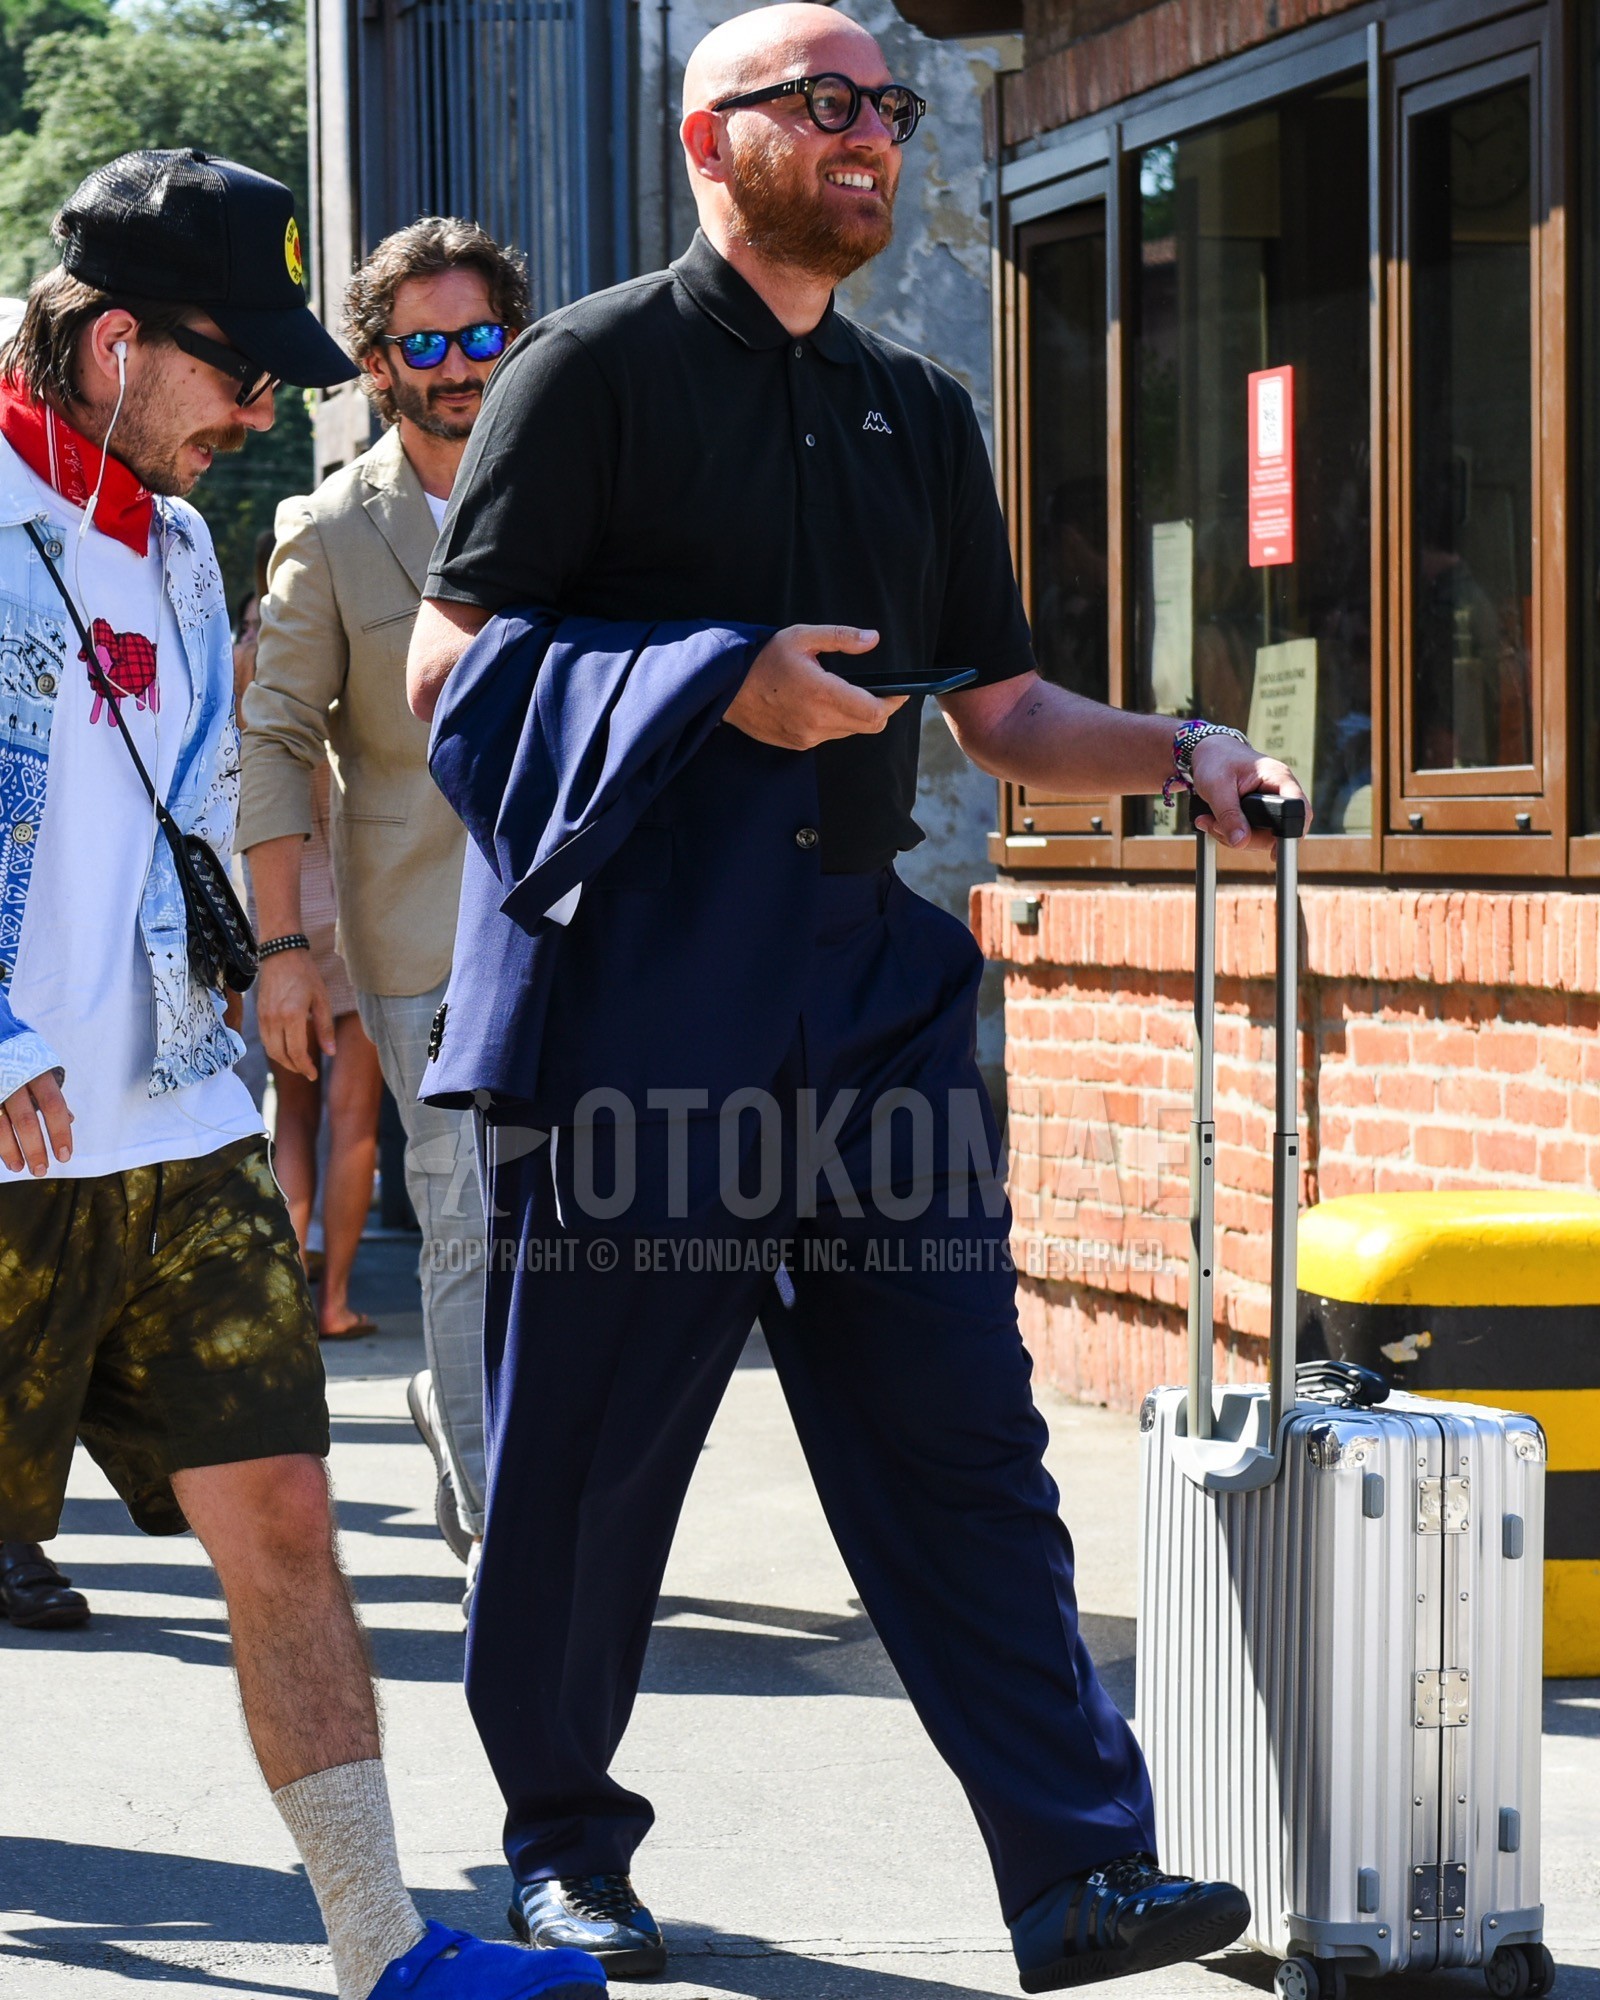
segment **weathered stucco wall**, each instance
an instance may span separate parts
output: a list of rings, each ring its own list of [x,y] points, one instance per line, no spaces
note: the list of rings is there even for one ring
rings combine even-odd
[[[841,289],[841,305],[852,317],[938,361],[970,390],[988,435],[991,415],[989,246],[981,101],[995,71],[1020,62],[1018,37],[936,43],[905,22],[885,0],[850,0],[841,9],[877,36],[894,77],[909,83],[929,102],[929,114],[905,151],[894,244]],[[646,6],[641,13],[639,262],[646,269],[679,253],[693,233],[694,211],[676,135],[684,61],[706,30],[743,9],[735,0],[673,0],[668,10]],[[922,893],[965,918],[970,886],[992,876],[985,839],[995,823],[995,785],[960,757],[936,704],[927,704],[917,818],[929,838],[900,864],[905,879]],[[1003,1087],[1003,997],[999,972],[986,977],[980,1024],[980,1056],[998,1098]],[[669,201],[663,218],[663,172]],[[667,61],[662,70],[663,24]]]

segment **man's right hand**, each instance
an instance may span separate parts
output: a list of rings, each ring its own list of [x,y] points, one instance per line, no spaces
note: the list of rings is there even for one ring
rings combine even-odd
[[[308,950],[296,949],[273,953],[260,964],[257,1018],[262,1044],[270,1061],[315,1081],[319,1073],[313,1050],[331,1058],[335,1051],[334,1025],[327,988]]]
[[[22,1086],[0,1103],[0,1159],[13,1173],[25,1170],[38,1177],[47,1173],[51,1152],[59,1163],[71,1158],[71,1126],[73,1118],[54,1072],[46,1071]]]
[[[847,736],[879,733],[907,697],[877,697],[821,667],[819,653],[865,654],[878,645],[878,633],[853,627],[797,625],[778,631],[757,655],[723,719],[760,742],[800,751]]]

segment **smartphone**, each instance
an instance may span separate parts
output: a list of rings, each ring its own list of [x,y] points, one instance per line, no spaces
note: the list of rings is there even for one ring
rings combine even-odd
[[[916,695],[935,696],[960,689],[976,681],[979,671],[974,668],[957,672],[938,679],[886,681],[853,680],[853,684],[876,696]]]

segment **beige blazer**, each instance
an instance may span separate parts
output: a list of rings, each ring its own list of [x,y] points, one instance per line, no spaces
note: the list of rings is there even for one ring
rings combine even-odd
[[[338,944],[357,988],[384,996],[423,994],[447,977],[452,953],[465,835],[425,768],[429,730],[407,707],[404,671],[408,644],[435,538],[434,521],[419,481],[393,428],[365,454],[329,477],[313,495],[293,497],[278,506],[254,681],[244,694],[241,797],[237,845],[243,851],[269,839],[311,831],[311,770],[328,748],[333,769],[331,848],[339,915]]]

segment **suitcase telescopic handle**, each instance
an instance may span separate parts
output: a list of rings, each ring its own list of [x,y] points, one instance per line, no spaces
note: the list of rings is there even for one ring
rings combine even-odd
[[[1215,1017],[1216,846],[1210,836],[1196,832],[1196,870],[1194,1092],[1190,1163],[1189,1372],[1185,1469],[1209,1488],[1240,1490],[1269,1483],[1277,1473],[1282,1426],[1295,1401],[1296,1238],[1299,1182],[1298,1083],[1298,841],[1305,831],[1306,807],[1302,798],[1257,793],[1239,801],[1249,824],[1276,834],[1276,1065],[1273,1163],[1271,1323],[1266,1424],[1259,1397],[1237,1401],[1232,1410],[1217,1411],[1213,1391],[1215,1228],[1215,1134],[1213,1092]],[[1191,815],[1211,812],[1202,797],[1191,795]]]

